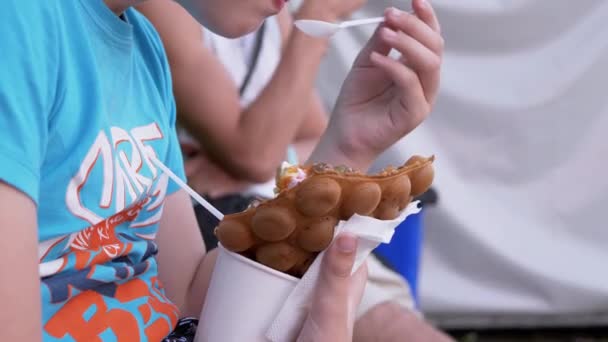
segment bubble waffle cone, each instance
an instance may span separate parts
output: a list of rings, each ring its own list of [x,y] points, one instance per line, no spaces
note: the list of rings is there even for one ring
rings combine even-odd
[[[319,164],[304,168],[305,178],[290,188],[290,179],[277,178],[277,197],[263,202],[243,212],[227,216],[220,223],[215,232],[219,240],[226,249],[247,256],[273,269],[299,277],[303,275],[319,252],[327,248],[334,236],[334,228],[340,220],[347,220],[354,214],[373,217],[382,220],[391,220],[397,218],[402,210],[411,202],[412,198],[420,195],[428,190],[434,178],[433,157],[427,158],[413,156],[401,167],[395,168],[390,167],[375,175],[366,175],[344,167],[332,168],[324,164]]]

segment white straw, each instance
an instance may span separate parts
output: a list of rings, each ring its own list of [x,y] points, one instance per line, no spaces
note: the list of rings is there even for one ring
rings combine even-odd
[[[222,221],[224,217],[222,213],[190,187],[177,176],[168,168],[153,155],[149,155],[150,159],[166,174],[183,189],[194,199],[206,209],[219,220]]]

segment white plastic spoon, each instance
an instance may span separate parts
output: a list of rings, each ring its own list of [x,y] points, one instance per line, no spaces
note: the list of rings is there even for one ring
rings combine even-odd
[[[362,19],[346,21],[339,23],[334,23],[317,20],[295,20],[294,25],[303,32],[311,36],[321,38],[328,38],[332,36],[340,30],[344,28],[353,27],[363,25],[383,23],[385,20],[384,16],[375,18]]]

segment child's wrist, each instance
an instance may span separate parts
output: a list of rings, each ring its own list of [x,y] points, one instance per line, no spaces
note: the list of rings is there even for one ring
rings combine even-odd
[[[347,137],[343,139],[329,128],[322,137],[312,153],[307,163],[327,163],[335,166],[340,165],[344,165],[363,172],[367,171],[375,159],[375,154],[359,147]]]

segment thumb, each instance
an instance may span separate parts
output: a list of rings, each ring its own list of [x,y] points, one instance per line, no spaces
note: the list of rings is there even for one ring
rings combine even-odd
[[[327,251],[322,262],[321,281],[320,286],[331,286],[332,290],[335,288],[339,288],[348,283],[354,263],[358,241],[356,237],[347,233],[341,233],[336,239]]]
[[[351,274],[355,259],[357,244],[357,238],[349,234],[341,234],[326,252],[321,267],[321,272],[312,302],[309,320],[306,325],[309,329],[308,334],[321,338],[326,337],[334,341],[346,341],[350,340],[355,319],[356,309],[359,304],[365,285],[365,281],[367,277],[367,269],[365,265],[358,270],[353,276]]]

